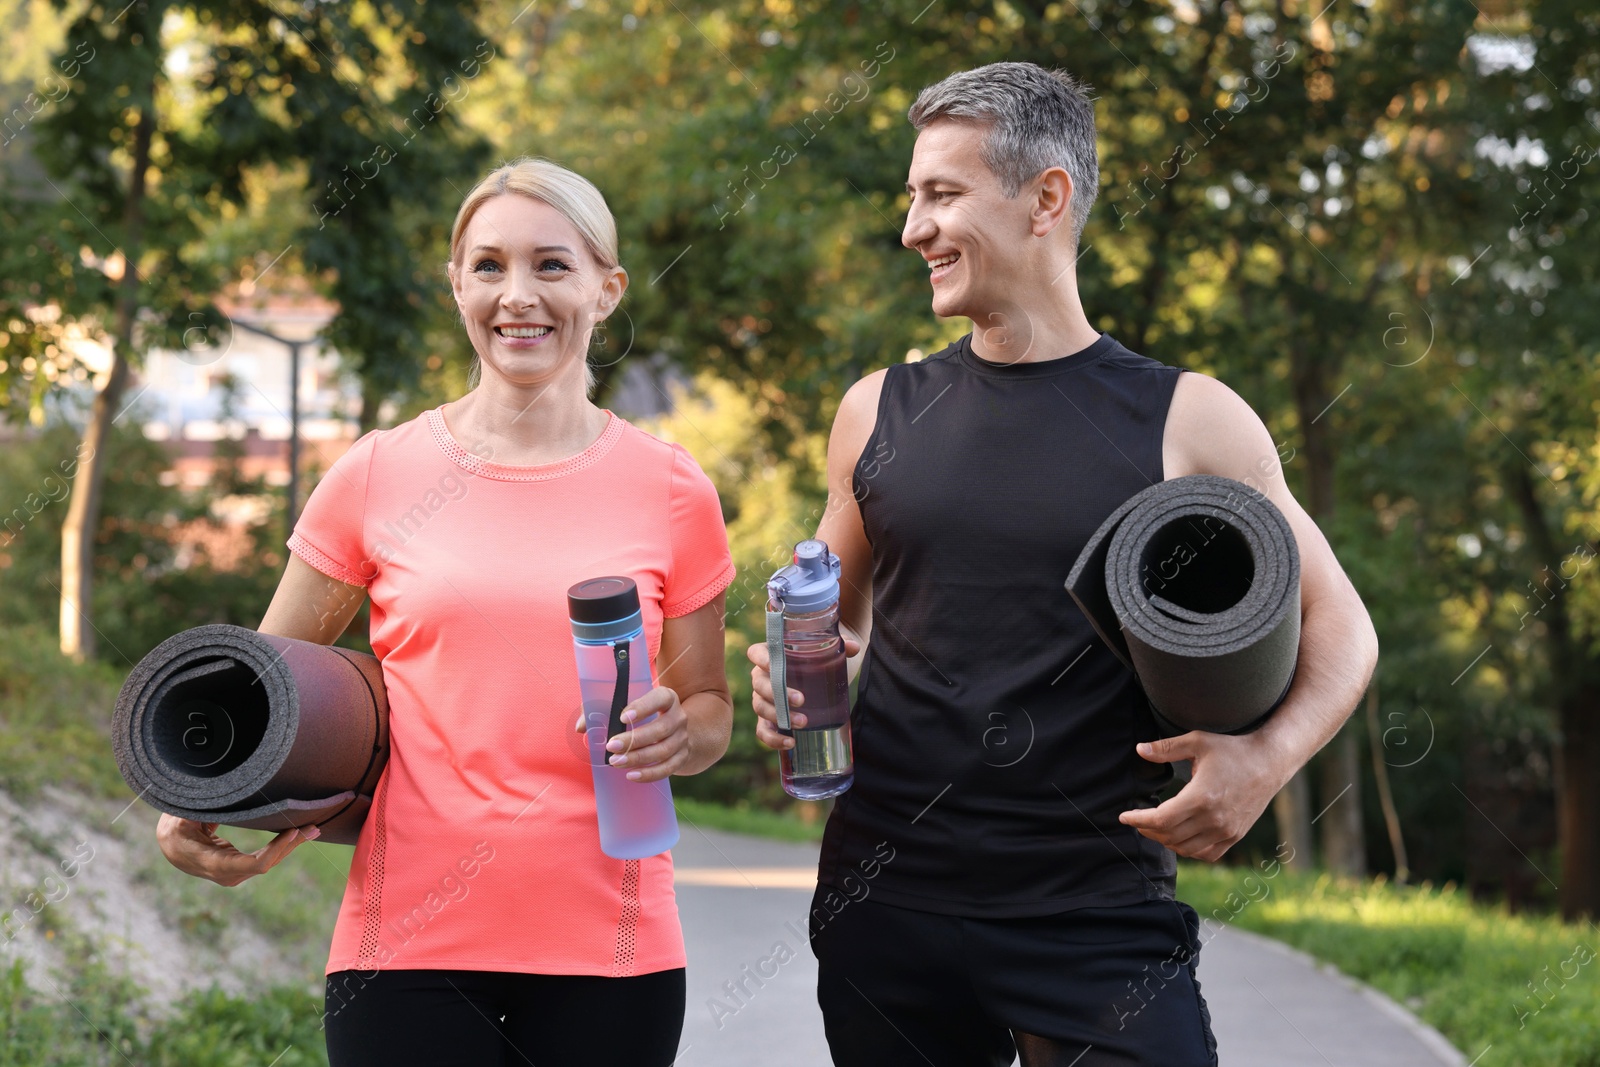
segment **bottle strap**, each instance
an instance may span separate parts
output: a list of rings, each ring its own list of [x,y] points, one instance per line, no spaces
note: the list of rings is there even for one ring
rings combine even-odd
[[[621,718],[622,711],[627,702],[630,679],[629,657],[631,644],[631,638],[612,643],[616,671],[616,680],[609,715],[609,723],[606,741],[624,731],[625,726]]]
[[[766,613],[766,632],[769,655],[769,666],[778,730],[787,735],[791,732],[790,711],[787,696],[786,665],[783,640],[783,611],[774,611],[769,608]]]

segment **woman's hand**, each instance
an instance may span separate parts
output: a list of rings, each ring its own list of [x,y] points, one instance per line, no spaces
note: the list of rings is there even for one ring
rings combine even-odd
[[[652,782],[666,778],[690,762],[690,739],[689,718],[673,688],[657,686],[624,707],[621,716],[625,723],[632,723],[657,712],[657,718],[642,726],[615,735],[606,742],[610,765],[626,769],[629,780]],[[579,734],[586,731],[581,714],[575,726]]]
[[[746,656],[752,664],[752,705],[758,717],[756,728],[757,740],[769,749],[780,750],[794,747],[794,739],[779,732],[776,722],[776,712],[771,680],[769,651],[765,643],[749,645]],[[803,702],[803,694],[797,689],[789,688],[790,720],[793,728],[798,729],[805,727],[806,716],[796,711]],[[861,644],[852,637],[842,633],[843,648],[847,657],[855,657],[861,650]]]
[[[158,844],[169,862],[185,873],[210,880],[226,887],[232,887],[275,866],[300,844],[320,837],[320,829],[314,826],[283,831],[262,848],[250,853],[243,853],[215,833],[219,824],[197,822],[162,813],[157,829]]]

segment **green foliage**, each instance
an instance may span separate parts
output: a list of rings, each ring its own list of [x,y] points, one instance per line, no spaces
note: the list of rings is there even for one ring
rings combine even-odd
[[[778,756],[755,739],[748,646],[765,641],[765,580],[791,558],[793,544],[814,534],[824,497],[819,478],[825,459],[826,435],[816,431],[789,437],[786,451],[776,452],[763,429],[778,407],[769,399],[748,394],[707,372],[697,379],[693,392],[677,394],[672,414],[640,422],[649,432],[687,448],[713,482],[722,501],[731,550],[738,573],[726,596],[726,668],[734,709],[734,729],[727,756],[711,768],[674,786],[683,794],[727,806],[753,804],[778,811],[792,806],[778,781]]]
[[[0,788],[20,800],[35,796],[42,785],[50,784],[109,798],[127,793],[107,742],[113,705],[125,672],[103,662],[76,663],[60,655],[53,631],[37,626],[0,626],[0,729],[6,741],[0,745]]]
[[[830,802],[810,804],[795,802],[790,812],[782,813],[752,806],[748,800],[732,807],[695,799],[691,796],[676,796],[680,780],[674,782],[676,813],[684,827],[702,827],[780,840],[804,842],[820,841]]]
[[[178,1014],[158,1027],[147,1042],[144,1062],[154,1067],[251,1067],[275,1063],[283,1067],[326,1067],[327,1058],[321,1026],[322,996],[291,988],[275,988],[250,997],[235,997],[213,990],[193,995],[182,1005]]]
[[[130,1062],[159,1067],[255,1067],[269,1063],[307,1067],[327,1064],[321,1024],[321,997],[296,988],[270,988],[250,997],[234,997],[214,989],[191,995],[159,1022],[148,1021],[135,991],[105,973],[97,963],[70,981],[59,996],[38,993],[28,986],[21,961],[14,961],[0,976],[0,1067],[88,1067]]]
[[[239,562],[214,560],[203,533],[221,534],[213,509],[231,492],[264,494],[264,486],[233,483],[225,476],[205,490],[189,494],[161,482],[172,461],[164,444],[146,439],[136,428],[118,423],[110,440],[102,517],[96,540],[95,620],[102,639],[102,657],[127,669],[163,640],[184,629],[215,621],[253,627],[259,623],[283,566],[281,497],[266,494],[262,499],[281,502],[241,532],[249,547]],[[59,423],[7,447],[0,461],[0,590],[0,624],[53,628],[59,611],[60,532],[79,452],[79,439],[69,426]],[[186,527],[195,540],[180,552],[178,532]]]
[[[462,128],[453,105],[495,52],[475,23],[473,5],[370,2],[308,7],[289,17],[264,6],[143,0],[134,4],[74,4],[57,64],[64,87],[51,105],[17,131],[0,177],[0,220],[9,235],[0,266],[0,405],[39,416],[43,395],[72,361],[62,340],[69,325],[105,338],[118,319],[123,249],[132,259],[141,326],[134,346],[184,347],[226,336],[227,324],[211,297],[242,271],[247,279],[272,268],[318,279],[341,309],[325,334],[380,396],[416,384],[422,357],[412,339],[449,309],[435,270],[449,213],[444,200],[482,166],[487,146]],[[261,182],[288,172],[302,178],[298,194],[261,203]],[[262,220],[248,236],[226,223],[244,207]],[[26,313],[49,304],[59,309],[59,321],[40,323]],[[148,141],[148,176],[140,171],[140,141]],[[211,234],[232,238],[208,247]]]
[[[1381,879],[1359,883],[1280,870],[1270,878],[1246,869],[1181,863],[1178,895],[1204,917],[1216,917],[1289,943],[1371,985],[1413,1009],[1470,1057],[1482,1054],[1483,1067],[1593,1067],[1600,1062],[1600,988],[1594,969],[1600,966],[1600,941],[1593,926],[1511,913],[1504,908],[1477,903],[1453,884],[1398,887]]]
[[[0,1061],[5,1067],[54,1064],[64,1062],[55,1056],[58,1045],[58,1028],[71,1023],[62,1018],[54,1003],[42,998],[31,989],[26,982],[24,964],[15,959],[0,977]]]

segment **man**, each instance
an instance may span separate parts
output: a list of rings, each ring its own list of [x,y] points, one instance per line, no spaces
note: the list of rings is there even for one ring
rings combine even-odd
[[[971,318],[975,330],[929,359],[879,370],[854,385],[841,402],[828,447],[830,506],[816,533],[842,560],[841,620],[861,683],[853,717],[856,779],[827,822],[810,927],[827,1033],[835,1064],[1009,1065],[1143,1064],[1178,1067],[1216,1063],[1216,1047],[1195,978],[1198,916],[1175,898],[1175,854],[1215,861],[1240,839],[1291,775],[1337,732],[1365,689],[1378,656],[1372,622],[1321,533],[1287,490],[1271,436],[1251,408],[1221,382],[1134,354],[1088,323],[1074,282],[1079,238],[1098,187],[1094,119],[1089,96],[1069,75],[1021,63],[999,63],[954,75],[922,92],[908,114],[918,133],[907,185],[911,200],[902,242],[928,261],[934,314]],[[1087,538],[1116,506],[1155,481],[1200,473],[1228,476],[1260,488],[1290,521],[1301,554],[1302,632],[1297,674],[1286,700],[1258,731],[1236,736],[1194,732],[1161,739],[1136,680],[1098,639],[1063,584]],[[765,645],[751,646],[759,739],[770,748],[793,744],[776,731]],[[1192,760],[1192,779],[1173,798],[1156,805],[1174,762]]]

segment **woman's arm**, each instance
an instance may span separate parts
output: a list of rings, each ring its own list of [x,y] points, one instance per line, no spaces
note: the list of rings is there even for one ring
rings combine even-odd
[[[330,645],[342,635],[366,598],[366,588],[344,583],[324,575],[291,553],[286,569],[258,629],[260,633]]]
[[[726,751],[731,736],[732,708],[725,670],[725,594],[719,593],[712,601],[690,614],[664,620],[656,688],[628,705],[622,714],[625,722],[656,712],[660,717],[642,727],[613,737],[608,743],[613,765],[629,768],[629,776],[645,782],[660,780],[672,774],[696,774],[712,766]]]
[[[329,578],[292,554],[258,632],[330,645],[342,634],[366,597],[366,589]],[[272,868],[299,844],[317,837],[316,827],[283,831],[259,850],[245,854],[215,833],[219,824],[198,822],[162,814],[157,827],[158,844],[166,858],[181,871],[231,887]]]
[[[862,469],[864,485],[858,500],[854,476],[874,428],[883,385],[887,369],[873,372],[850,387],[841,401],[830,435],[827,458],[829,498],[814,538],[825,542],[841,562],[839,626],[850,681],[857,680],[872,627],[872,552],[858,504],[872,493],[871,478],[894,458],[893,447],[880,447]],[[770,669],[770,654],[764,641],[749,646],[746,655],[752,666],[752,705],[756,715],[756,737],[766,748],[778,750],[794,748],[795,740],[778,731]],[[799,689],[789,688],[790,718],[794,729],[805,728],[806,716],[797,710],[804,702]]]

